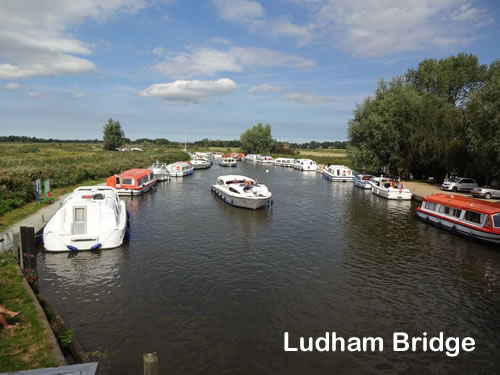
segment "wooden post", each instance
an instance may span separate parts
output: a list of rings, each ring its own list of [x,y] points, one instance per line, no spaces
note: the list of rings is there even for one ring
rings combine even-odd
[[[158,358],[156,352],[152,352],[154,353],[149,353],[143,354],[144,371],[144,375],[158,375],[160,374],[159,369]]]
[[[22,248],[23,269],[25,276],[35,293],[38,293],[38,277],[36,257],[35,234],[33,227],[26,227],[22,226],[20,229]]]
[[[13,232],[13,255],[16,260],[17,263],[20,264],[19,244],[20,237],[19,233],[15,232],[14,234]]]

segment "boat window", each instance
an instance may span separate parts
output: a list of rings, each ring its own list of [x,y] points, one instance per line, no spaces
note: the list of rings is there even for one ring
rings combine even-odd
[[[115,177],[115,185],[120,185],[120,177],[116,176],[118,177]]]
[[[482,215],[480,213],[472,211],[466,211],[464,218],[466,220],[475,223],[480,224],[481,222]]]
[[[230,191],[234,193],[240,194],[240,192],[239,192],[235,189],[231,187],[230,186],[229,191]]]
[[[500,228],[500,214],[497,214],[492,216],[493,220],[493,224],[495,226],[493,227]]]
[[[484,226],[489,227],[491,227],[491,223],[490,218],[491,217],[487,216],[485,221]]]
[[[459,217],[460,217],[462,210],[450,207],[444,206],[443,205],[440,209],[440,212],[450,216]]]
[[[436,209],[436,203],[427,201],[425,203],[425,208],[429,210],[435,211]]]
[[[124,178],[123,180],[122,178],[122,183],[126,185],[133,185],[133,179],[129,178]]]

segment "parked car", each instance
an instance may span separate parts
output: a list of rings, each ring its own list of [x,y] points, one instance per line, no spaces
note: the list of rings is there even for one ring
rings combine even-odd
[[[441,185],[441,189],[451,191],[457,192],[458,191],[471,191],[474,189],[478,188],[478,185],[475,180],[468,178],[460,177],[456,177],[456,178],[446,181]]]
[[[476,188],[471,191],[472,195],[475,197],[479,197],[488,199],[493,198],[500,198],[500,188],[496,187],[488,186],[481,186],[483,187]]]

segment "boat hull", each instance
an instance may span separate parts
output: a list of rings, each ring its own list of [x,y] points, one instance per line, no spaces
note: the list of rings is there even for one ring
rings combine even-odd
[[[479,230],[470,226],[464,225],[458,222],[452,221],[440,216],[437,216],[431,213],[421,211],[419,207],[416,214],[418,216],[416,217],[422,220],[439,228],[444,229],[470,239],[473,239],[493,244],[500,244],[500,234],[491,233]]]
[[[407,189],[401,189],[403,190],[392,188],[383,188],[376,186],[375,187],[372,183],[372,193],[380,196],[387,199],[394,200],[411,200],[412,196],[411,192]]]
[[[135,189],[129,188],[124,188],[116,187],[116,188],[118,195],[125,196],[136,195],[140,195],[145,193],[154,188],[156,184],[156,181],[155,181],[151,183],[142,187],[143,188],[133,188]]]
[[[353,176],[341,176],[333,175],[326,170],[324,170],[323,173],[323,177],[328,180],[330,181],[345,182],[351,181],[353,180]]]
[[[225,163],[221,162],[220,164],[219,162],[219,166],[224,167],[237,167],[237,163],[236,162],[234,163]]]
[[[170,172],[170,176],[173,177],[182,177],[186,176],[191,175],[194,173],[194,168],[192,168],[192,169],[184,171],[176,171]]]
[[[357,180],[358,179],[353,179],[353,182],[355,186],[360,188],[365,189],[367,190],[372,188],[372,186],[370,182],[368,181],[365,182]]]
[[[232,206],[250,209],[270,208],[273,204],[272,197],[272,193],[267,197],[251,197],[253,198],[245,197],[239,197],[229,194],[223,190],[218,188],[216,184],[212,186],[212,191],[220,198],[226,203]]]

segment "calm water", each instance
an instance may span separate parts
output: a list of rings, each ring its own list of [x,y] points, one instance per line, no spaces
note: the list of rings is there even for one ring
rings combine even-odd
[[[120,248],[93,253],[39,254],[40,289],[54,304],[88,351],[100,350],[109,353],[102,366],[113,374],[142,374],[142,353],[157,351],[162,374],[387,374],[400,373],[469,374],[474,373],[491,374],[500,372],[500,251],[490,246],[474,243],[415,220],[415,203],[388,201],[345,183],[332,183],[316,175],[282,168],[241,163],[233,170],[215,165],[210,169],[198,171],[192,176],[161,184],[156,191],[126,202],[131,215],[132,234],[130,242]],[[210,188],[217,176],[234,172],[255,177],[267,185],[274,194],[274,207],[268,210],[253,211],[231,207],[212,195]],[[295,347],[299,336],[317,336],[333,330],[340,336],[379,336],[384,338],[384,351],[372,353],[292,353],[283,351],[283,334],[289,331]],[[443,353],[392,352],[391,337],[396,330],[420,337],[424,331],[433,336],[443,331],[446,336],[473,337],[477,343],[475,351],[450,358]]]

